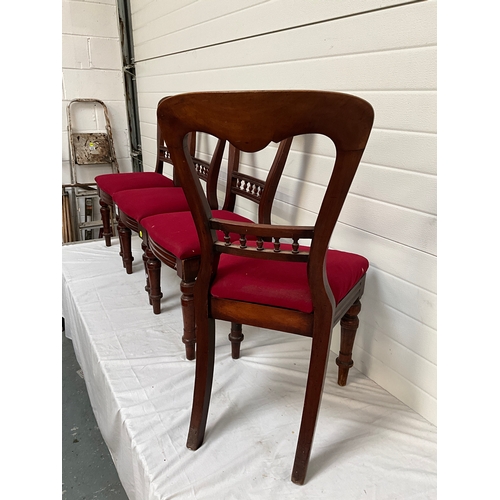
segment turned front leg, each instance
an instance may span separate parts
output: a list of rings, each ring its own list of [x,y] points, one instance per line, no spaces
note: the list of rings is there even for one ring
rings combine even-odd
[[[107,247],[111,246],[111,238],[112,234],[111,227],[111,222],[110,209],[109,205],[100,199],[99,202],[101,207],[100,210],[103,227],[103,236],[105,240],[105,244]]]
[[[355,337],[359,324],[358,315],[361,309],[361,304],[359,300],[356,301],[342,318],[340,322],[341,328],[341,342],[339,354],[336,360],[336,364],[338,365],[338,385],[342,386],[346,385],[349,369],[353,366],[352,353]]]
[[[124,225],[120,220],[118,225],[118,229],[121,251],[123,266],[126,270],[126,274],[132,274],[132,263],[134,259],[132,255],[131,246],[131,230]]]
[[[231,343],[232,359],[239,359],[240,355],[240,343],[244,340],[244,336],[242,332],[242,325],[235,323],[231,323],[231,329],[228,338]]]
[[[185,345],[186,353],[186,358],[189,360],[195,360],[196,331],[195,324],[194,299],[193,293],[194,289],[194,282],[189,282],[181,281],[180,288],[182,294],[181,297],[181,301],[183,320],[183,332],[182,341]]]
[[[154,314],[160,314],[161,310],[161,299],[163,295],[161,291],[161,262],[148,247],[146,247],[147,263],[147,272],[149,279],[149,296],[150,302],[153,307]]]
[[[145,290],[148,294],[150,306],[152,303],[150,295],[150,285],[148,269],[147,264],[148,259],[147,252],[147,245],[143,242],[141,243],[141,247],[143,251],[143,253],[142,258],[146,277],[146,281]]]

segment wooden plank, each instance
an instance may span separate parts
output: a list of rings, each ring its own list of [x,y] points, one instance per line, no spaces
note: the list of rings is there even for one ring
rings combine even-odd
[[[349,192],[357,195],[376,199],[399,206],[431,214],[436,214],[436,176],[403,170],[398,168],[379,166],[361,163]],[[280,185],[280,194],[279,199],[315,212],[319,209],[319,203],[315,203],[316,207],[305,205],[296,199],[299,192],[304,199],[308,192],[310,197],[318,201],[315,197],[321,197],[331,174],[333,159],[327,157],[319,158],[312,155],[305,155],[291,151]],[[245,164],[243,156],[241,171],[260,178],[264,178],[268,170]]]
[[[437,329],[437,295],[405,281],[400,278],[381,271],[372,265],[367,276],[365,291],[364,295],[372,300],[386,304],[433,329]]]
[[[376,112],[376,125],[378,130],[388,129],[395,131],[418,132],[434,134],[437,132],[437,92],[432,90],[424,91],[403,90],[401,91],[389,91],[382,90],[378,91],[367,91],[355,92],[358,96],[365,99],[371,103]]]
[[[339,219],[346,224],[365,230],[402,244],[433,255],[437,255],[437,243],[436,239],[437,219],[435,215],[431,215],[405,208],[392,205],[376,200],[368,199],[355,195],[349,194],[347,198]]]
[[[437,260],[436,256],[414,249],[383,237],[339,222],[335,229],[329,247],[362,254],[370,261],[370,265],[391,275],[396,276],[418,287],[433,293],[437,293]]]
[[[206,8],[200,5],[200,1],[186,0],[175,0],[167,2],[155,0],[140,10],[135,10],[136,1],[132,0],[132,23],[134,30],[134,42],[139,46],[145,41],[170,35],[170,41],[184,40],[187,32],[192,40],[185,45],[175,44],[175,49],[188,50],[193,47],[193,43],[197,43],[205,37],[223,39],[227,34],[229,27],[225,27],[222,32],[211,34],[211,24],[223,19],[225,23],[230,22],[231,15],[265,2],[268,0],[234,0],[227,2],[220,0],[210,0],[210,5]],[[259,28],[254,26],[254,30]]]
[[[325,2],[321,0],[295,0],[291,6],[289,0],[234,0],[229,3],[225,0],[211,0],[210,9],[201,9],[197,3],[187,2],[184,8],[170,10],[170,6],[155,5],[156,8],[144,9],[141,13],[133,14],[134,37],[137,61],[191,50],[201,47],[230,42],[244,38],[259,38],[266,34],[284,30],[295,30],[302,26],[312,23],[322,23],[326,20],[350,26],[354,21],[348,17],[355,14],[359,17],[374,16],[379,24],[380,13],[366,14],[372,10],[408,3],[400,0],[338,0],[334,2]],[[388,30],[383,28],[372,37],[373,41],[403,31],[409,32],[422,26],[409,15],[404,25],[392,24]],[[356,43],[353,33],[346,28],[344,33],[339,33]],[[301,29],[322,30],[322,24],[315,24]],[[332,41],[332,32],[328,40]]]
[[[386,336],[407,349],[431,363],[437,365],[437,334],[436,330],[424,324],[388,305],[382,302],[373,299],[373,297],[365,295],[362,300],[362,312],[363,320],[367,326],[365,330],[366,335]],[[378,341],[375,337],[374,341]]]
[[[436,349],[436,171],[437,131],[436,98],[436,1],[427,1],[352,17],[324,22],[264,35],[267,20],[251,24],[252,15],[262,14],[268,6],[262,3],[238,12],[236,2],[219,18],[208,12],[187,16],[194,5],[183,7],[175,19],[183,19],[184,25],[163,23],[162,32],[145,32],[136,53],[140,109],[148,161],[155,159],[152,149],[156,136],[156,104],[166,95],[189,91],[261,88],[311,88],[351,92],[370,101],[376,112],[375,124],[368,146],[331,241],[333,247],[366,255],[370,263],[354,360],[356,367],[431,421],[436,419],[435,377]],[[294,142],[273,210],[273,222],[308,225],[315,220],[318,202],[331,167],[331,147],[322,141],[303,138]],[[242,171],[263,179],[272,155],[271,149],[259,158],[242,157]],[[245,37],[238,16],[257,29],[255,37],[237,41],[231,40],[231,32]],[[246,200],[238,200],[236,212],[256,219],[256,208]],[[142,62],[141,57],[171,54],[180,47],[189,51]],[[199,142],[200,154],[210,155],[211,141]],[[200,49],[219,34],[223,44]],[[141,15],[152,15],[153,11],[145,8]],[[134,0],[135,4],[145,4],[145,0]],[[311,11],[318,12],[316,2]],[[306,154],[297,152],[305,147]],[[333,341],[332,350],[339,342]]]
[[[424,212],[428,214],[437,215],[437,178],[433,175],[425,175],[388,167],[379,167],[371,165],[361,165],[351,186],[350,192],[357,195],[376,199],[399,206]]]
[[[377,116],[378,128],[372,131],[367,150],[364,155],[363,162],[408,169],[432,174],[436,173],[436,157],[437,143],[435,134],[436,124],[436,92],[388,91],[386,92],[358,92],[357,95],[368,100],[374,106]],[[163,93],[143,93],[138,94],[141,113],[141,127],[145,123],[150,123],[156,127],[156,111],[157,103],[167,94]],[[293,156],[293,149],[298,148],[297,140],[295,140],[290,155]],[[373,159],[371,153],[376,150],[379,158]],[[408,134],[404,132],[425,132],[417,134]],[[379,152],[384,154],[381,158]],[[395,108],[398,112],[394,113]]]
[[[355,343],[353,351],[353,356],[355,367],[374,381],[383,387],[400,400],[432,423],[437,425],[437,399],[408,380],[403,376],[382,362],[370,353],[365,351]]]
[[[203,90],[212,91],[231,89],[235,90],[295,88],[342,91],[353,93],[363,91],[386,90],[398,91],[411,90],[436,90],[436,47],[424,47],[323,58],[248,65],[242,65],[236,56],[238,47],[224,46],[225,52],[224,59],[215,58],[211,49],[175,55],[168,58],[169,74],[154,74],[165,69],[164,59],[143,62],[137,66],[139,92],[156,93],[164,95]],[[202,70],[197,62],[200,58],[212,63],[212,67]],[[276,43],[282,42],[277,38]]]
[[[435,174],[437,169],[437,140],[435,135],[427,134],[410,134],[395,130],[373,130],[367,148],[357,175],[358,177],[368,163],[375,163],[379,166],[391,167],[429,174]],[[156,140],[156,104],[162,98],[161,94],[142,94],[140,96],[141,122],[141,133],[143,138]],[[305,179],[311,182],[321,182],[316,178],[323,173],[313,169],[305,171],[298,166],[303,163],[302,154],[298,155],[296,151],[306,145],[297,138],[293,142],[286,169],[286,175],[294,178],[304,174]],[[427,100],[422,98],[422,93],[410,93],[404,97],[396,93],[394,101],[391,97],[394,93],[384,93],[387,105],[387,121],[389,121],[389,110],[390,104],[398,101],[400,96],[405,102],[411,103],[402,111],[407,111],[408,116],[415,116],[422,102]],[[269,156],[263,156],[262,166],[268,165]],[[429,101],[435,101],[435,94],[433,91],[429,97]],[[400,117],[403,113],[392,113],[393,117]],[[431,129],[433,120],[429,120]],[[381,116],[377,108],[376,108],[378,116]],[[255,166],[260,167],[259,162]],[[394,126],[398,125],[397,121]]]
[[[156,19],[172,14],[177,11],[185,8],[192,4],[197,2],[199,0],[170,0],[166,2],[163,0],[130,0],[130,10],[133,21],[133,28],[137,31],[146,26]]]
[[[401,244],[436,256],[436,216],[375,200],[366,198],[350,193],[347,198],[339,218],[339,222],[372,233]],[[277,200],[273,206],[273,213],[294,224],[307,225],[314,223],[319,203],[310,192],[307,197],[297,194],[293,200],[290,199],[293,193],[288,196],[283,196],[280,186],[276,196]],[[320,195],[320,188],[316,188],[318,195]]]
[[[437,396],[437,369],[436,365],[430,362],[410,349],[405,348],[402,344],[396,342],[379,330],[371,325],[360,329],[356,337],[357,347],[369,353],[390,369],[396,372],[413,384],[434,398]]]
[[[435,134],[419,133],[412,133],[393,130],[386,130],[374,129],[370,136],[368,145],[363,155],[362,162],[382,166],[391,167],[434,175],[437,174],[437,137]]]

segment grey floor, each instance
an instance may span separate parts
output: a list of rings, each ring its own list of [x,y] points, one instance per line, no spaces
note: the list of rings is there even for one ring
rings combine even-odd
[[[82,373],[75,356],[72,343],[62,332],[62,349],[62,500],[129,500],[121,484],[107,447],[98,428],[90,403]]]

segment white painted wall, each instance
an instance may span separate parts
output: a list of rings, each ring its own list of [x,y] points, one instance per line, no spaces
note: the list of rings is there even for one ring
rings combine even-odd
[[[67,105],[74,98],[95,98],[103,101],[108,108],[115,150],[120,171],[132,171],[130,154],[129,135],[126,109],[116,0],[98,0],[94,1],[70,0],[62,0],[62,176],[62,183],[70,183],[70,159],[67,129]],[[85,131],[104,130],[104,118],[100,107],[77,104],[72,107],[72,122],[74,130]],[[81,170],[78,179],[82,182],[92,182],[94,177],[106,169],[101,166],[92,166]]]
[[[331,246],[365,255],[371,262],[354,353],[355,366],[427,419],[436,424],[436,73],[436,1],[406,2],[390,1],[254,0],[214,1],[176,0],[131,0],[144,165],[145,171],[154,169],[156,141],[156,104],[164,96],[181,92],[207,90],[286,88],[332,90],[353,93],[372,102],[376,115],[373,132],[333,237]],[[100,3],[64,1],[64,100],[96,92],[113,107],[114,128],[123,132],[123,143],[116,148],[120,159],[128,145],[122,96],[117,97],[122,86],[118,68],[98,58],[97,44],[109,43],[109,50],[118,51],[114,0]],[[318,209],[317,195],[323,192],[326,178],[316,170],[305,170],[305,165],[327,164],[330,153],[324,140],[307,138],[296,139],[274,208],[276,221],[310,223]],[[270,153],[265,153],[256,159],[245,154],[243,170],[263,176]],[[80,29],[78,19],[88,19],[91,13],[96,23],[90,32],[88,22]],[[210,152],[211,140],[200,143],[200,155]],[[236,210],[251,216],[249,205],[241,203]],[[339,327],[335,328],[332,349],[338,349]]]

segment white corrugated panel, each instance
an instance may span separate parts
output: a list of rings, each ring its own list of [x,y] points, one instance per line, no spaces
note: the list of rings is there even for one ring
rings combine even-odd
[[[184,92],[206,90],[271,89],[311,89],[343,91],[365,98],[374,106],[376,117],[371,137],[332,239],[332,247],[360,253],[370,260],[371,266],[364,298],[354,359],[356,366],[376,382],[431,421],[436,423],[436,161],[436,2],[380,2],[260,1],[210,2],[211,7],[204,8],[203,3],[188,1],[132,0],[143,152],[147,170],[154,168],[156,144],[156,105],[163,96]],[[296,138],[273,207],[275,221],[311,224],[319,208],[318,200],[325,188],[335,152],[328,142],[322,139]],[[262,178],[275,148],[257,159],[242,155],[242,170]],[[255,209],[244,200],[236,205],[241,214],[255,216]],[[200,155],[209,154],[213,141],[200,142]]]
[[[334,2],[326,2],[322,0],[249,0],[211,0],[209,5],[190,0],[169,2],[145,2],[139,1],[131,2],[134,19],[136,55],[139,60],[165,55],[211,45],[225,43],[244,38],[253,38],[278,31],[291,30],[300,26],[311,25],[315,26],[328,20],[347,18],[354,15],[380,9],[385,7],[408,3],[400,0],[338,0]]]

